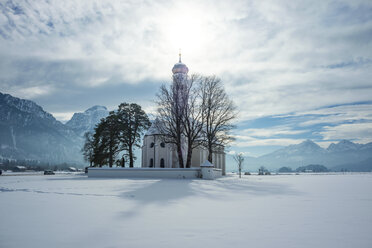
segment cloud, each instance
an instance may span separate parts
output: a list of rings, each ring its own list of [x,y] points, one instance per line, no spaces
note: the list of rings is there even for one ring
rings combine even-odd
[[[135,101],[153,113],[153,100],[160,84],[170,81],[171,68],[177,60],[178,49],[182,46],[182,57],[192,73],[215,74],[221,78],[227,91],[238,107],[239,112],[238,125],[264,118],[274,117],[290,122],[278,125],[274,123],[263,128],[243,126],[242,138],[236,143],[240,146],[292,144],[303,138],[325,139],[335,130],[346,133],[344,129],[336,129],[337,126],[371,120],[372,70],[372,19],[371,15],[372,5],[371,1],[250,1],[240,0],[231,2],[206,0],[198,1],[90,1],[86,0],[52,1],[41,0],[36,2],[18,1],[8,1],[0,4],[0,90],[20,97],[32,99],[53,113],[67,113],[84,110],[92,105],[101,104],[113,109],[122,101]],[[243,137],[255,137],[251,141]],[[354,127],[349,124],[345,129]]]
[[[251,156],[253,155],[249,152],[240,152],[233,150],[231,150],[227,152],[227,154],[233,156],[237,154],[242,154],[244,156]]]
[[[367,143],[372,141],[371,136],[372,138],[372,122],[367,122],[369,123],[363,123],[343,124],[332,127],[333,126],[328,126],[324,127],[324,131],[320,132],[320,133],[324,138],[326,140],[339,140],[343,139],[352,140],[359,143]]]
[[[64,123],[65,123],[71,119],[74,113],[75,112],[55,112],[51,113],[55,118]]]
[[[48,95],[52,94],[55,89],[52,86],[48,85],[39,85],[41,86],[22,87],[17,86],[13,87],[10,89],[9,90],[10,93],[16,96],[22,96],[23,98],[32,99],[42,96]]]
[[[308,130],[294,130],[289,126],[274,126],[276,127],[264,128],[251,128],[240,130],[239,129],[239,133],[254,137],[266,138],[270,137],[288,135],[295,135],[302,134],[306,132],[308,132]]]
[[[345,105],[326,108],[302,112],[300,113],[296,113],[296,116],[302,115],[303,116],[307,115],[309,120],[305,121],[300,124],[302,126],[307,126],[319,124],[338,124],[346,122],[363,121],[368,121],[372,122],[372,104],[357,104],[353,105]]]
[[[236,136],[237,140],[233,144],[233,146],[240,147],[246,147],[267,146],[286,146],[294,144],[298,144],[305,140],[306,139],[301,139],[281,138],[268,138],[264,139],[260,138],[254,138],[250,136],[245,136],[240,135]]]

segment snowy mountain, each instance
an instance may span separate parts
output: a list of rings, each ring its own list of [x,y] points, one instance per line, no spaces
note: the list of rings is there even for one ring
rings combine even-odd
[[[303,157],[307,155],[322,154],[324,154],[326,151],[318,145],[312,141],[311,140],[307,140],[299,144],[294,145],[290,145],[286,147],[273,152],[267,155],[262,156],[264,157],[267,156],[271,157],[273,156],[278,159],[283,158],[295,157],[298,156]]]
[[[326,150],[310,140],[307,140],[302,143],[285,147],[273,152],[257,158],[250,158],[246,161],[253,170],[260,166],[264,166],[271,170],[275,170],[283,166],[290,167],[293,169],[310,164],[319,164],[324,165],[330,168],[344,164],[348,164],[348,167],[363,161],[371,157],[372,151],[372,143],[364,144],[359,144],[346,140],[342,140],[336,144],[332,143]]]
[[[51,114],[45,111],[38,105],[32,101],[20,99],[7,94],[0,93],[0,155],[2,158],[15,159],[29,159],[38,160],[46,162],[58,163],[67,162],[82,162],[82,156],[80,152],[82,144],[82,138],[77,136],[73,130],[55,119]]]
[[[85,111],[86,112],[80,113],[75,113],[71,119],[65,125],[70,128],[74,130],[78,135],[83,136],[85,132],[92,131],[94,130],[94,128],[99,121],[107,116],[108,116],[109,112],[106,107],[97,105],[90,108]]]
[[[327,151],[329,152],[340,152],[352,150],[359,150],[364,145],[354,143],[350,141],[346,140],[343,140],[336,144],[333,143],[328,146]]]

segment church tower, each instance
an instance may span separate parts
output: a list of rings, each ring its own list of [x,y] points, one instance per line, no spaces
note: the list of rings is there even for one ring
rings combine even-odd
[[[188,101],[188,95],[187,91],[188,83],[188,74],[189,70],[187,66],[183,63],[182,64],[181,56],[181,52],[179,52],[179,59],[178,63],[175,64],[172,69],[173,77],[173,81],[172,88],[174,96],[174,105],[173,107],[178,109],[174,112],[179,114],[181,115]]]
[[[176,149],[173,144],[164,143],[161,137],[161,133],[158,129],[159,123],[157,118],[153,123],[149,130],[145,133],[142,149],[142,167],[165,168],[178,168],[178,159]],[[181,57],[181,53],[179,53],[179,61],[174,65],[172,69],[173,77],[172,89],[174,92],[174,103],[173,107],[175,112],[181,114],[184,108],[187,103],[187,93],[188,67],[182,62]],[[184,157],[186,157],[186,152],[185,147],[182,152]]]

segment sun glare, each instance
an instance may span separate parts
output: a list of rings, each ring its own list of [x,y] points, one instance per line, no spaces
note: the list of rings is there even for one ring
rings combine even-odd
[[[194,13],[191,14],[184,13],[174,16],[166,17],[162,26],[164,39],[168,46],[173,50],[180,48],[184,51],[188,53],[189,57],[193,53],[195,53],[202,48],[205,42],[206,38],[206,32],[203,28],[205,25],[202,18]]]

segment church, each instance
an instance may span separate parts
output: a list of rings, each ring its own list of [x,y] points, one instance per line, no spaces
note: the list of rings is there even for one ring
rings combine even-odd
[[[179,168],[178,158],[175,145],[170,143],[165,143],[161,133],[158,129],[159,124],[157,122],[160,120],[155,120],[147,131],[143,139],[142,154],[142,168]],[[181,53],[179,56],[179,62],[174,65],[172,70],[173,76],[173,83],[177,82],[184,82],[188,77],[189,68],[181,61]],[[208,151],[201,146],[193,149],[191,163],[191,167],[195,167],[197,168],[207,160],[208,156]],[[213,153],[212,158],[214,168],[222,170],[222,175],[225,175],[225,155],[224,148],[222,145]],[[182,149],[183,157],[186,157],[187,147],[185,141]]]

